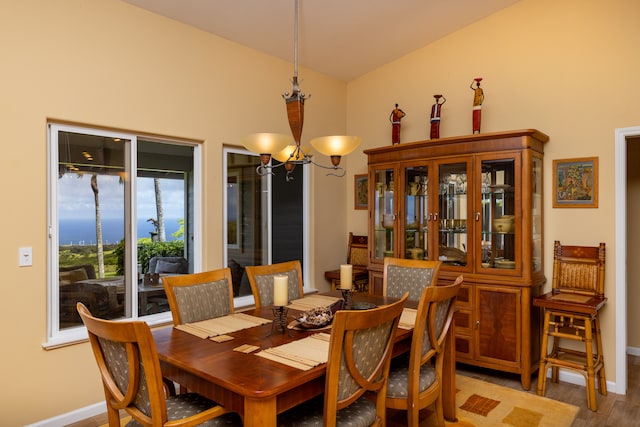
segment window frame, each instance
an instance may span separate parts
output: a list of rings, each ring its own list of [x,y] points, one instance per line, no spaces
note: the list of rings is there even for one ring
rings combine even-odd
[[[59,303],[58,270],[59,266],[58,169],[58,132],[72,132],[114,138],[122,138],[130,141],[128,149],[125,149],[125,171],[137,171],[137,139],[165,144],[185,145],[193,148],[193,229],[192,254],[194,271],[201,271],[202,259],[202,193],[202,146],[197,141],[185,140],[103,128],[55,122],[47,122],[47,240],[47,339],[42,348],[51,349],[87,340],[86,328],[82,326],[60,329],[59,318]],[[131,307],[138,307],[137,275],[137,239],[127,239],[127,250],[130,255],[125,261],[125,286],[128,286]],[[125,231],[132,236],[137,236],[136,179],[129,178],[125,184]],[[168,324],[172,321],[170,311],[142,316],[138,315],[137,310],[132,310],[136,312],[121,320],[143,320],[150,325]]]

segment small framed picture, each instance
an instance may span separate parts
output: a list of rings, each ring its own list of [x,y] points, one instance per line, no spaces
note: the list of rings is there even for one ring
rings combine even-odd
[[[553,160],[553,208],[598,208],[598,157],[566,159]]]
[[[359,210],[366,210],[368,207],[368,178],[367,174],[359,174],[354,176],[354,209]]]

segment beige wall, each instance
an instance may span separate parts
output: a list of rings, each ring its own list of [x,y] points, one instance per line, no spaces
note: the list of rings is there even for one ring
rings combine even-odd
[[[46,337],[46,121],[52,119],[203,140],[205,168],[204,268],[221,267],[222,248],[221,144],[235,144],[244,133],[267,130],[288,133],[281,93],[290,89],[291,65],[114,0],[59,0],[55,2],[27,0],[0,4],[0,113],[7,156],[2,169],[4,206],[0,217],[4,225],[0,259],[4,260],[2,325],[3,350],[0,376],[7,385],[0,393],[5,411],[2,418],[7,425],[22,425],[62,414],[102,400],[102,393],[90,351],[86,343],[45,352],[41,346]],[[389,113],[397,101],[407,113],[402,126],[402,141],[427,139],[428,112],[436,92],[447,96],[440,133],[442,137],[470,134],[471,79],[484,76],[483,132],[537,127],[552,138],[545,148],[545,219],[546,257],[549,261],[553,239],[579,244],[606,242],[610,261],[615,258],[613,192],[614,128],[638,126],[640,106],[637,80],[640,58],[636,55],[640,34],[635,21],[640,14],[640,3],[633,0],[525,0],[347,84],[301,69],[303,89],[314,96],[308,101],[304,138],[346,131],[364,137],[363,149],[390,144]],[[359,151],[344,160],[349,172],[345,180],[337,180],[315,170],[312,179],[311,278],[322,289],[322,271],[334,267],[345,257],[344,242],[347,231],[366,233],[367,211],[353,211],[353,174],[366,172],[366,157]],[[596,156],[600,157],[600,207],[596,209],[551,209],[551,159]],[[605,356],[609,381],[615,379],[614,343],[615,274],[609,262],[605,286],[609,301],[604,313]],[[17,248],[33,245],[34,267],[17,267]]]
[[[59,415],[104,400],[94,360],[87,343],[46,351],[41,347],[46,338],[47,153],[46,122],[51,119],[204,141],[204,268],[220,268],[222,263],[222,144],[237,144],[243,134],[261,131],[289,132],[282,93],[291,90],[292,65],[115,0],[25,0],[0,2],[0,94],[0,108],[4,153],[1,222],[3,229],[0,257],[3,261],[1,327],[2,354],[0,376],[7,386],[0,389],[3,425],[23,425]],[[346,132],[346,84],[301,68],[302,88],[313,96],[308,102],[303,140],[322,135]],[[344,179],[326,179],[322,174],[314,179],[312,209],[330,204],[332,216],[315,215],[316,227],[322,227],[321,237],[327,241],[346,240]],[[33,246],[33,267],[18,267],[18,247]],[[313,248],[314,256],[339,262],[341,257],[325,247]],[[312,242],[317,234],[311,229]]]
[[[349,83],[348,90],[348,133],[363,135],[365,148],[390,144],[389,114],[396,101],[407,114],[402,123],[401,141],[428,140],[428,116],[435,94],[443,93],[447,99],[442,111],[441,137],[471,134],[472,94],[469,86],[474,77],[481,76],[484,95],[482,130],[486,132],[530,128],[539,129],[551,137],[545,148],[545,274],[550,279],[553,240],[588,245],[605,242],[607,247],[606,293],[609,299],[602,318],[607,379],[615,382],[615,293],[614,174],[614,129],[639,125],[640,98],[638,77],[640,69],[639,45],[640,33],[636,22],[640,12],[640,2],[629,0],[598,1],[594,0],[523,0],[510,7]],[[553,209],[551,205],[552,159],[599,156],[599,209]],[[366,212],[349,211],[347,229],[366,232]],[[366,157],[354,157],[352,171],[358,173],[366,172]]]

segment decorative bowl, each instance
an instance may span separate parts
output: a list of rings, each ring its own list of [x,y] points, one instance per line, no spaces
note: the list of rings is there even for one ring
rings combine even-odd
[[[514,229],[514,215],[504,215],[503,217],[497,218],[493,220],[493,227],[495,232],[502,233],[511,233]]]
[[[316,307],[304,312],[296,319],[299,323],[299,327],[307,329],[316,329],[324,327],[328,325],[332,322],[334,314],[342,308],[344,302],[342,299],[327,307]]]
[[[508,269],[514,269],[515,267],[515,261],[502,259],[503,260],[497,260],[496,259],[495,264],[497,268]]]
[[[382,223],[383,227],[389,229],[393,229],[395,223],[395,219],[393,214],[384,214],[383,217]]]

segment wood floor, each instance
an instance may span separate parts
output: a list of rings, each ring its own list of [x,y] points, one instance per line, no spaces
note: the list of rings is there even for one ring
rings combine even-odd
[[[557,384],[548,381],[546,397],[578,406],[580,410],[572,427],[631,427],[640,426],[640,356],[628,356],[628,391],[626,396],[610,393],[606,396],[597,395],[598,403],[598,412],[591,412],[586,405],[586,392],[584,387],[561,382]],[[458,373],[496,384],[516,389],[522,390],[519,376],[461,365],[457,369]],[[107,423],[106,413],[68,425],[72,427],[97,427]],[[535,394],[537,383],[537,374],[532,379],[531,393]]]

